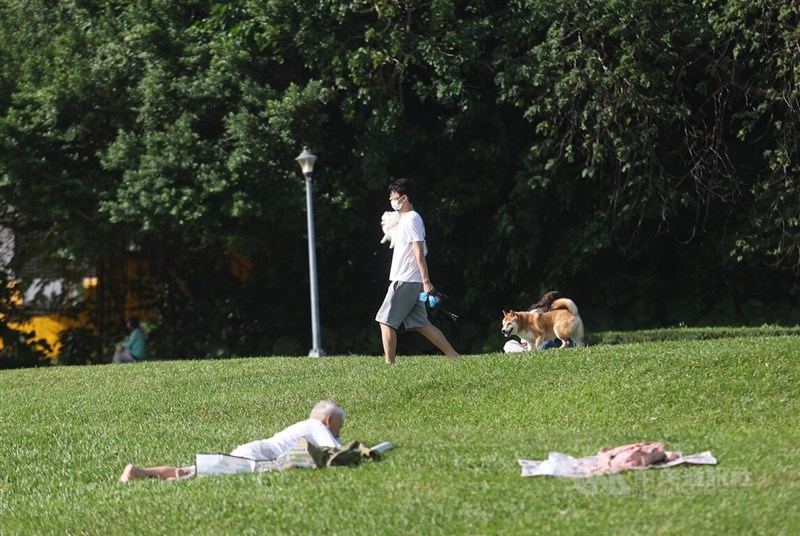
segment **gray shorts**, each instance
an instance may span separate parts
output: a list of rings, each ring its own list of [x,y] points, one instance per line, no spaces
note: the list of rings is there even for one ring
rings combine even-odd
[[[419,295],[423,290],[423,283],[398,281],[390,283],[386,296],[375,318],[377,322],[388,325],[396,329],[403,323],[408,330],[420,328],[431,325],[427,315],[425,302],[419,301]]]

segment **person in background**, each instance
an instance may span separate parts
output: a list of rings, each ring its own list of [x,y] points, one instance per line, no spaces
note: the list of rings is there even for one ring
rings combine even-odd
[[[126,323],[129,334],[116,348],[112,361],[113,364],[129,363],[143,360],[145,358],[147,333],[140,325],[140,319],[136,316],[131,316]]]

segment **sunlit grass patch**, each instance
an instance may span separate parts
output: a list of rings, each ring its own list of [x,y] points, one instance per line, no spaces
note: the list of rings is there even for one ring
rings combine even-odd
[[[380,357],[276,358],[143,363],[134,365],[31,369],[0,372],[0,505],[2,534],[240,534],[244,533],[363,534],[653,533],[789,533],[800,524],[800,480],[795,469],[800,452],[799,337],[771,337],[628,344],[522,354],[473,355],[454,362],[438,357],[399,356],[397,366],[387,368]],[[305,416],[314,402],[324,397],[338,401],[349,414],[342,439],[376,443],[389,439],[397,445],[382,461],[355,468],[228,476],[176,482],[140,481],[122,485],[115,481],[126,464],[189,464],[196,452],[228,452],[241,442],[264,437]],[[710,449],[721,462],[713,468],[686,467],[594,479],[590,482],[520,477],[517,458],[542,459],[550,450],[588,456],[600,448],[637,440],[661,440],[685,454]]]

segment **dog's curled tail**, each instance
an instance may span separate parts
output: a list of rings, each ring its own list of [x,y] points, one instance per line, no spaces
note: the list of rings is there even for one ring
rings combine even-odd
[[[585,338],[584,326],[577,307],[573,301],[567,298],[561,298],[554,301],[551,306],[551,310],[561,309],[564,310],[568,310],[573,314],[577,321],[572,337],[575,344],[581,347],[586,346],[584,336]]]
[[[561,298],[554,301],[550,307],[550,310],[556,310],[560,309],[565,310],[569,310],[574,316],[579,317],[578,309],[574,302],[570,299],[566,298]]]

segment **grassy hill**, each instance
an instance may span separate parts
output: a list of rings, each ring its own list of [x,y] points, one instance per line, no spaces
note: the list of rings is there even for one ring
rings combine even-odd
[[[612,345],[529,354],[468,356],[455,362],[435,357],[398,357],[399,365],[387,368],[379,357],[307,358],[260,358],[211,361],[156,362],[122,366],[62,367],[0,371],[0,534],[490,534],[793,533],[800,524],[800,396],[800,337],[780,336]],[[239,475],[171,482],[145,480],[122,484],[115,482],[127,462],[145,465],[192,463],[195,452],[227,452],[240,443],[264,437],[306,416],[312,404],[323,397],[337,400],[349,414],[342,440],[393,441],[397,447],[381,461],[350,468]],[[607,446],[642,440],[664,440],[669,448],[689,453],[711,450],[721,463],[713,467],[688,466],[580,480],[521,477],[517,459],[544,459],[551,450],[583,457]]]

